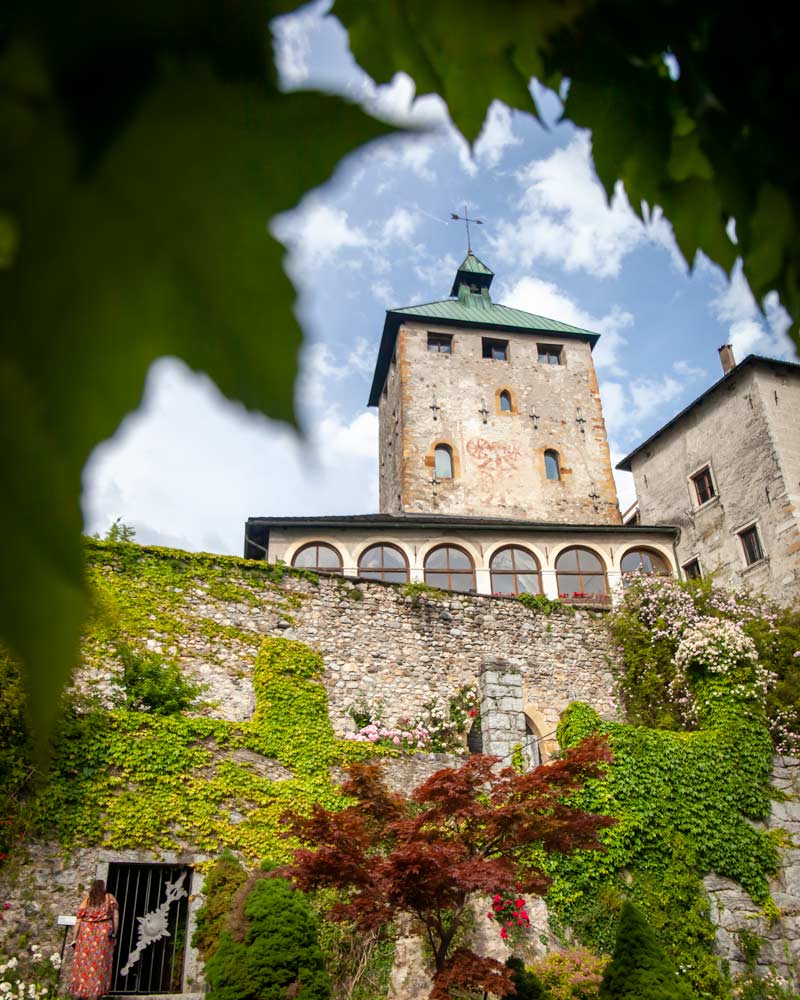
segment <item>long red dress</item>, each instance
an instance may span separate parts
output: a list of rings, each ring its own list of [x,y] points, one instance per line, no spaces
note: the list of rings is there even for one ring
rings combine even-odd
[[[75,997],[95,999],[108,993],[111,987],[112,970],[115,941],[108,937],[113,928],[112,913],[119,907],[112,894],[106,894],[103,903],[93,908],[87,904],[79,907],[77,915],[80,921],[77,934],[68,994]]]

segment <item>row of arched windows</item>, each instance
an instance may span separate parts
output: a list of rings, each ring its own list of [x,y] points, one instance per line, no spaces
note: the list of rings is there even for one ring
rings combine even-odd
[[[535,555],[523,546],[509,545],[496,551],[490,559],[491,592],[498,595],[518,596],[523,593],[542,594],[541,567]],[[563,597],[595,597],[609,594],[605,565],[597,554],[586,548],[575,546],[561,551],[555,565],[559,594]],[[468,552],[456,545],[444,544],[434,548],[427,554],[424,564],[424,580],[431,586],[446,590],[466,592],[476,590],[474,561]],[[359,558],[358,573],[360,577],[394,583],[404,583],[410,579],[408,559],[399,547],[389,543],[378,543],[367,548]],[[341,572],[344,565],[337,549],[327,543],[312,542],[299,549],[292,561],[293,566],[318,571]],[[639,572],[668,575],[670,571],[667,561],[660,554],[644,548],[633,548],[622,557],[621,567],[622,573]]]
[[[453,449],[447,444],[438,444],[434,450],[434,464],[436,478],[440,480],[454,478]],[[544,452],[545,473],[548,480],[557,481],[561,479],[560,457],[557,451],[549,449]]]

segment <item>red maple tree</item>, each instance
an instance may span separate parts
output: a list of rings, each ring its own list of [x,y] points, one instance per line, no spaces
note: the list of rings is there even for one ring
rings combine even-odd
[[[560,759],[521,775],[512,768],[498,769],[499,758],[473,755],[459,768],[446,768],[435,773],[409,797],[391,792],[382,781],[380,765],[352,765],[341,789],[356,802],[338,813],[315,805],[309,818],[294,814],[287,818],[293,833],[315,849],[297,849],[289,874],[299,889],[335,887],[348,895],[327,914],[331,919],[352,922],[365,930],[381,927],[400,913],[409,913],[422,925],[432,951],[436,970],[430,1000],[448,1000],[453,989],[484,990],[501,997],[513,991],[508,969],[494,959],[481,957],[463,947],[450,951],[472,895],[507,891],[544,894],[550,879],[530,858],[536,854],[527,849],[536,844],[547,852],[568,853],[578,849],[600,848],[597,833],[615,821],[609,817],[591,814],[570,805],[570,800],[588,778],[599,777],[612,758],[604,738],[590,737]]]

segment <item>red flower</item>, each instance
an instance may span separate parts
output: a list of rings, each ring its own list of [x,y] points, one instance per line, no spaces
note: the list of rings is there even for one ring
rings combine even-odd
[[[506,939],[508,938],[508,933],[505,927],[501,928],[500,933],[501,938]]]
[[[524,907],[525,903],[524,899],[520,898],[517,898],[515,905],[517,909],[521,909]]]

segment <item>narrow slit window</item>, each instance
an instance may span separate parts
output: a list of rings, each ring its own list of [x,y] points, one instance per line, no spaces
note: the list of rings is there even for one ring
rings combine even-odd
[[[435,473],[437,479],[453,479],[453,460],[452,449],[446,445],[438,445],[435,449]]]
[[[553,450],[547,450],[544,454],[546,476],[548,480],[557,481],[561,478],[559,457],[557,452]]]
[[[511,396],[507,390],[503,390],[500,394],[499,400],[500,404],[500,412],[512,412],[513,408]]]

